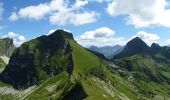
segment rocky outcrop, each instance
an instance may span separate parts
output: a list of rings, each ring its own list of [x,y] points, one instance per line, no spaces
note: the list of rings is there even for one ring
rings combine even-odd
[[[12,84],[15,88],[26,88],[35,84],[36,84],[49,77],[51,77],[65,70],[66,71],[71,75],[74,67],[74,65],[72,57],[72,48],[68,40],[69,39],[73,39],[73,38],[72,34],[61,30],[57,30],[52,34],[48,36],[42,36],[32,40],[25,43],[20,47],[16,49],[16,50],[12,55],[10,60],[9,63],[5,69],[1,74],[1,80],[8,83]]]
[[[3,38],[5,39],[0,39],[0,56],[5,56],[10,57],[12,54],[15,48],[14,43],[13,45],[13,40],[9,38]]]

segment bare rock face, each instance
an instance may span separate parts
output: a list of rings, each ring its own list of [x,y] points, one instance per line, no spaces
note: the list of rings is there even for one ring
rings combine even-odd
[[[0,56],[5,56],[10,57],[15,49],[15,47],[13,43],[13,40],[9,38],[3,38],[5,39],[0,39]]]
[[[13,40],[8,38],[3,38],[5,39],[0,39],[0,69],[3,70],[6,65],[7,63],[8,65],[9,59],[15,49],[15,47],[13,43]]]
[[[36,84],[47,78],[57,74],[63,71],[67,71],[69,75],[73,73],[72,72],[74,67],[72,56],[72,48],[68,40],[69,39],[73,39],[73,38],[72,34],[61,30],[57,30],[52,34],[48,36],[42,36],[32,40],[25,43],[20,47],[16,49],[16,50],[12,55],[10,59],[9,63],[5,69],[1,74],[1,80],[8,83],[12,84],[15,88],[26,88],[28,87]]]

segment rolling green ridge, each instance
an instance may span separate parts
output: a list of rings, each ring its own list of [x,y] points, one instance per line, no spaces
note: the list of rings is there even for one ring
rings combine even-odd
[[[72,34],[61,30],[57,30],[52,34],[48,36],[42,36],[32,40],[25,43],[20,47],[16,49],[11,58],[9,63],[1,74],[0,77],[1,81],[0,86],[0,99],[5,100],[12,100],[10,99],[19,100],[169,100],[170,96],[170,64],[168,58],[163,55],[167,53],[168,49],[165,53],[165,48],[153,55],[150,55],[146,53],[138,53],[128,56],[120,58],[115,59],[112,61],[107,61],[95,55],[95,53],[88,50],[79,45],[73,38]],[[1,93],[5,86],[7,92]],[[14,92],[8,92],[8,90],[12,91]]]

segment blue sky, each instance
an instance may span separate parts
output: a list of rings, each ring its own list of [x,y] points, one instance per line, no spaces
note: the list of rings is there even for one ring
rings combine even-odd
[[[18,46],[24,42],[34,38],[38,36],[48,34],[50,30],[54,30],[60,28],[64,29],[71,32],[79,43],[85,46],[95,45],[97,46],[114,45],[119,44],[123,45],[129,40],[136,36],[141,38],[150,45],[153,42],[157,42],[162,45],[166,45],[170,44],[170,17],[169,0],[141,0],[143,1],[135,0],[0,0],[0,37],[8,37],[13,38],[16,45]]]

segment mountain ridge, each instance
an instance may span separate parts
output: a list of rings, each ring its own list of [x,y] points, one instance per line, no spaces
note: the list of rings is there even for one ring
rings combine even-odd
[[[59,57],[66,54],[67,55],[69,56],[64,59],[72,59],[69,57],[71,50],[70,44],[64,39],[73,39],[73,38],[72,34],[68,33],[65,33],[65,32],[61,30],[58,30],[52,34],[48,36],[42,36],[27,42],[23,44],[15,51],[11,57],[9,64],[6,66],[5,70],[1,73],[4,78],[1,79],[8,80],[4,82],[8,82],[14,84],[14,87],[18,88],[23,87],[27,87],[32,85],[37,84],[38,80],[40,81],[43,77],[39,76],[40,73],[45,75],[43,76],[46,77],[49,75],[58,73],[58,71],[63,70],[63,68],[59,66],[63,65],[60,62],[57,61],[61,61],[62,63],[62,58],[54,60],[55,63],[56,61],[56,65],[52,64],[53,62],[53,55],[58,55],[58,57]],[[51,64],[52,69],[49,69],[49,64],[47,63],[51,62],[52,66]],[[63,66],[67,67],[67,65],[65,65]],[[49,60],[48,57],[51,57]],[[68,69],[72,70],[71,68]],[[52,71],[53,69],[54,71],[54,72]],[[40,66],[42,67],[37,67]],[[43,67],[44,65],[44,69]]]
[[[0,98],[9,100],[14,99],[18,100],[22,99],[33,100],[42,100],[40,99],[49,100],[47,99],[56,100],[75,100],[73,99],[80,100],[84,99],[91,100],[117,100],[121,99],[126,100],[130,100],[165,99],[170,97],[170,88],[169,83],[170,77],[169,73],[170,71],[168,62],[169,63],[167,54],[170,48],[162,48],[159,53],[161,52],[161,55],[150,55],[143,53],[137,53],[131,56],[119,58],[112,61],[108,61],[103,59],[100,55],[85,48],[78,44],[74,39],[72,34],[68,32],[62,30],[58,30],[53,33],[47,36],[41,36],[35,39],[29,41],[21,45],[21,47],[17,48],[12,55],[9,64],[6,66],[4,71],[0,75]],[[10,92],[13,85],[15,91],[19,91],[15,95],[11,94],[6,94]],[[151,48],[155,48],[154,44]]]
[[[125,57],[129,56],[139,53],[145,53],[149,52],[149,47],[143,40],[138,37],[136,37],[134,38],[128,42],[124,48],[119,54],[115,55],[114,59],[115,58]]]

